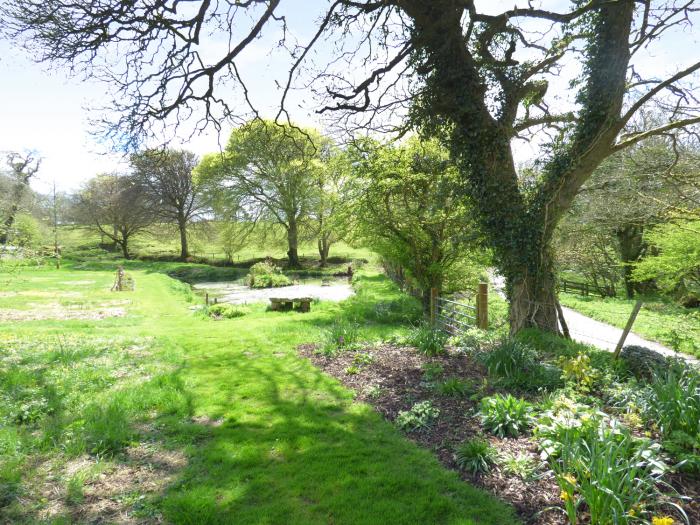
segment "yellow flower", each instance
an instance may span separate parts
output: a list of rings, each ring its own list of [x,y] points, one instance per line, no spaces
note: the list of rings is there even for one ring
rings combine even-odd
[[[656,516],[652,517],[652,525],[672,525],[675,523],[674,519],[668,516],[664,516],[658,517],[659,516]]]
[[[561,491],[560,496],[561,500],[565,502],[570,501],[572,500],[572,496],[567,492],[565,491]],[[666,524],[661,524],[664,525]]]
[[[563,476],[563,479],[573,486],[575,486],[577,482],[576,478],[572,475],[571,474],[567,474]]]

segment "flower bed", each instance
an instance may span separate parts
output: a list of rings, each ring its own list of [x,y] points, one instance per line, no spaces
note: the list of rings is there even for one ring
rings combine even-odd
[[[502,354],[519,356],[515,367],[494,362],[502,345],[481,345],[480,350],[451,347],[431,358],[414,348],[395,343],[354,344],[333,353],[314,345],[302,345],[299,353],[355,391],[357,400],[369,403],[388,420],[393,422],[411,439],[432,451],[446,466],[459,472],[461,477],[511,503],[525,523],[552,524],[591,523],[649,523],[667,519],[683,523],[700,523],[700,480],[696,472],[669,471],[666,466],[679,461],[667,448],[663,429],[658,428],[650,418],[653,402],[642,407],[641,398],[655,399],[650,386],[631,378],[623,366],[610,367],[609,357],[584,349],[548,350],[546,356],[527,345],[514,349],[510,341]],[[532,377],[547,389],[539,389],[524,377]]]

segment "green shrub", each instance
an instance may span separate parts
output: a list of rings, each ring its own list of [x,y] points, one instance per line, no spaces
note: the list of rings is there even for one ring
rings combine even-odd
[[[420,352],[427,356],[435,356],[444,353],[445,347],[448,337],[443,331],[437,328],[433,327],[426,323],[422,323],[412,329],[407,339],[408,343],[412,346],[416,347]]]
[[[250,267],[246,281],[249,286],[253,288],[262,288],[279,287],[291,285],[292,281],[282,273],[280,268],[268,261],[264,261],[255,264]]]
[[[500,394],[482,399],[480,410],[481,419],[485,428],[492,433],[500,437],[516,437],[526,432],[532,424],[533,420],[532,412],[533,408],[531,404],[522,399],[516,398],[509,394],[504,396]]]
[[[668,505],[668,496],[661,495],[660,486],[671,488],[660,480],[668,468],[659,457],[659,445],[646,440],[635,439],[626,429],[612,422],[611,424],[601,424],[578,434],[568,433],[564,434],[558,458],[550,461],[550,465],[555,472],[570,524],[580,523],[586,514],[590,523],[607,524],[635,524],[652,515],[664,502]]]
[[[526,390],[534,390],[539,389],[552,390],[562,385],[561,371],[554,366],[541,364],[541,360],[537,352],[529,345],[520,341],[512,339],[508,339],[503,341],[492,350],[482,353],[482,359],[491,376],[499,378],[501,383],[506,386],[520,388]]]
[[[497,454],[496,450],[486,439],[477,437],[466,441],[459,445],[456,450],[455,455],[456,462],[459,467],[474,474],[488,472],[496,462]]]
[[[435,390],[441,395],[453,397],[463,397],[472,394],[476,391],[472,382],[455,377],[450,377],[443,381],[439,382],[435,385]]]
[[[43,236],[40,222],[31,215],[23,213],[19,213],[16,218],[11,232],[9,237],[12,244],[18,246],[28,248],[36,248],[41,244]]]
[[[235,305],[223,303],[207,306],[205,310],[208,316],[219,319],[223,318],[232,319],[246,315],[246,311],[243,309]]]
[[[429,428],[438,416],[440,412],[438,408],[434,407],[430,401],[426,400],[413,405],[411,409],[407,411],[400,411],[395,421],[398,427],[406,431],[414,431]]]

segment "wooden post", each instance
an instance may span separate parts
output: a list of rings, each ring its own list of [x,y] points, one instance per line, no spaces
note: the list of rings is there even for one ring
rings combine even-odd
[[[555,304],[559,321],[563,334],[566,339],[571,340],[570,332],[569,331],[560,302],[556,299]]]
[[[208,307],[209,303],[209,296],[208,292],[206,293],[205,294],[205,303]]]
[[[430,322],[431,326],[435,326],[437,318],[438,298],[438,292],[437,288],[430,288]]]
[[[616,359],[619,357],[621,350],[628,335],[631,330],[634,323],[643,303],[641,300],[637,300],[623,332],[614,352],[614,358]]]
[[[488,283],[479,283],[478,287],[476,309],[477,307],[477,324],[478,328],[486,330],[488,327]]]

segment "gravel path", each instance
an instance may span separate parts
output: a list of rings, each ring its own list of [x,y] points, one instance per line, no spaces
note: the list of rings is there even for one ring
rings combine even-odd
[[[576,341],[610,351],[614,350],[622,334],[623,330],[609,324],[595,320],[567,307],[561,307],[572,338]],[[633,345],[646,347],[666,356],[683,357],[686,361],[696,364],[700,364],[700,360],[688,355],[679,353],[659,343],[645,339],[631,331],[625,341],[624,346]],[[491,273],[492,287],[499,295],[504,296],[504,279]]]

